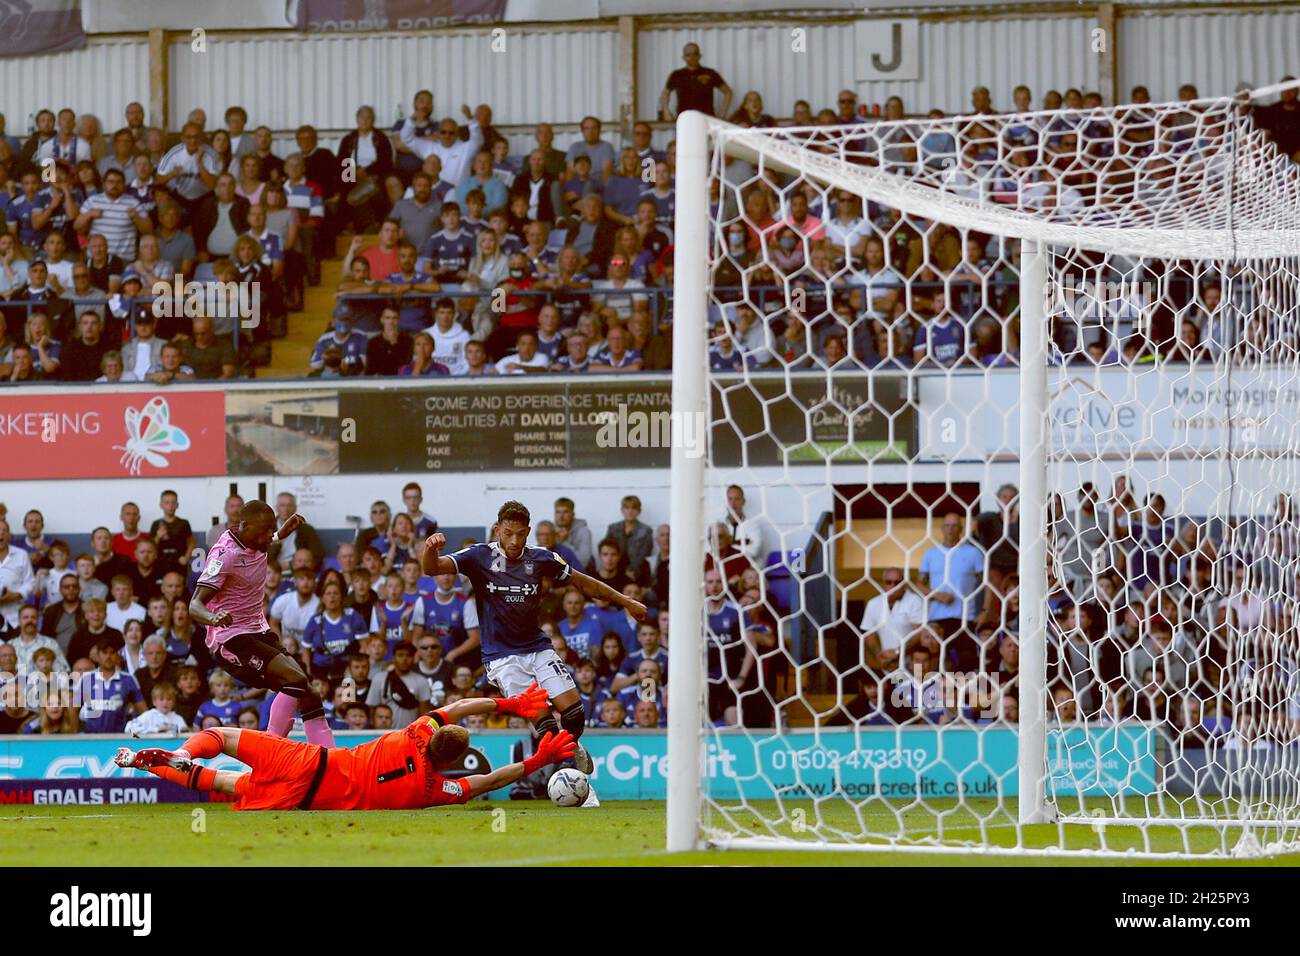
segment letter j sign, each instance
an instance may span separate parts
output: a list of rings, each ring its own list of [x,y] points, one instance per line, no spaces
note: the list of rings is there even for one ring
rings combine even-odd
[[[856,20],[854,38],[858,81],[920,80],[919,20],[886,20]]]

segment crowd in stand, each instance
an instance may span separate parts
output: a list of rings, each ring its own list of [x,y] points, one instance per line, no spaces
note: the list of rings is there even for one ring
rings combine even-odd
[[[272,339],[284,335],[340,235],[353,232],[333,312],[305,372],[312,375],[466,375],[665,370],[671,357],[675,147],[654,148],[651,124],[636,121],[617,147],[595,116],[582,120],[580,137],[561,152],[548,122],[536,125],[532,151],[513,156],[486,103],[458,118],[435,118],[432,92],[422,90],[390,130],[378,129],[373,108],[359,107],[355,127],[330,151],[310,125],[295,130],[296,151],[278,156],[268,127],[249,128],[246,110],[231,105],[217,129],[196,109],[175,135],[145,124],[144,108],[133,102],[110,139],[95,116],[40,109],[25,140],[0,132],[0,381],[154,381],[229,378],[269,362]],[[758,175],[751,164],[733,157],[714,187],[722,225],[716,238],[710,362],[715,371],[1014,364],[1016,357],[1016,243],[919,219],[807,181]],[[1211,357],[1269,330],[1222,329],[1235,284],[1225,275],[1188,278],[1161,302],[1100,299],[1058,322],[1056,341],[1063,360],[1116,364]],[[758,91],[748,91],[733,113],[731,89],[689,43],[661,98],[661,118],[688,108],[719,114],[742,126],[774,126]],[[1069,166],[1078,138],[1074,132],[999,121],[987,88],[972,93],[972,114],[988,115],[991,141],[1007,136],[1028,149],[1044,138],[1059,191],[1086,186],[1087,164]],[[795,102],[791,124],[861,129],[866,143],[873,123],[908,116],[898,96],[872,112],[846,89],[831,109]],[[1294,90],[1257,114],[1256,121],[1287,156],[1300,154],[1300,110]],[[184,291],[160,292],[177,278],[258,289],[256,303],[222,290],[207,296],[202,322],[183,306]],[[888,143],[890,161],[904,167],[944,151],[900,131]],[[1101,103],[1098,93],[1047,91],[1042,108],[1080,112]],[[1021,86],[1011,93],[1016,113],[1031,108],[1031,91]],[[1150,100],[1139,86],[1132,101]]]
[[[1087,482],[1071,500],[1057,494],[1050,499],[1047,646],[1049,718],[1061,724],[1139,720],[1160,724],[1183,749],[1217,746],[1246,750],[1280,746],[1300,738],[1300,655],[1296,641],[1300,594],[1300,513],[1292,496],[1279,495],[1270,515],[1219,524],[1168,511],[1165,497],[1155,491],[1140,498],[1124,476],[1118,476],[1108,494]],[[925,552],[914,580],[901,568],[883,570],[880,595],[871,599],[839,669],[854,675],[860,692],[834,721],[889,725],[911,720],[943,724],[1018,720],[1021,616],[1018,568],[1019,517],[1017,488],[1009,484],[998,490],[996,510],[979,514],[968,528],[965,508],[942,515],[942,541]]]
[[[214,661],[188,607],[204,554],[237,519],[244,500],[234,494],[225,501],[225,521],[199,533],[181,516],[177,494],[166,490],[159,500],[159,517],[145,526],[139,505],[127,501],[119,511],[120,530],[93,528],[88,551],[74,554],[67,543],[47,535],[40,511],[28,511],[15,531],[0,507],[0,733],[165,733],[218,725],[266,728],[272,694],[242,686]],[[320,533],[308,523],[269,549],[264,609],[285,651],[303,662],[336,730],[403,727],[422,713],[459,699],[498,693],[483,676],[477,608],[468,579],[454,575],[422,576],[419,561],[425,539],[439,526],[423,509],[422,489],[413,481],[401,489],[401,507],[374,501],[367,525],[327,555]],[[631,494],[622,500],[621,517],[597,535],[567,497],[556,499],[553,518],[535,523],[535,542],[652,608],[649,621],[639,624],[621,609],[586,600],[576,588],[550,589],[541,599],[540,624],[574,674],[591,727],[665,727],[669,527],[652,528],[640,520],[642,502]],[[281,494],[274,504],[282,522],[297,509],[293,495]],[[742,604],[758,603],[759,588],[742,593],[738,576],[733,583]]]

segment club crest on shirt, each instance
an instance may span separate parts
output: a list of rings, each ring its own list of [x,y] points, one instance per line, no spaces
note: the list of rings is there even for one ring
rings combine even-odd
[[[525,560],[524,565],[524,569],[526,574],[531,575],[534,573],[534,562],[531,560]]]
[[[264,661],[258,656],[254,655],[249,658],[249,666],[255,670],[259,670],[262,668]]]

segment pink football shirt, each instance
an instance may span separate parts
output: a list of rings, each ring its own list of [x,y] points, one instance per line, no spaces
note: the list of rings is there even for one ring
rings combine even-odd
[[[197,583],[216,588],[217,593],[206,605],[212,612],[227,611],[233,616],[229,627],[209,627],[206,640],[207,646],[212,649],[239,634],[254,634],[269,630],[263,607],[263,598],[267,568],[267,553],[244,547],[233,536],[229,530],[221,535],[209,554],[208,561]]]

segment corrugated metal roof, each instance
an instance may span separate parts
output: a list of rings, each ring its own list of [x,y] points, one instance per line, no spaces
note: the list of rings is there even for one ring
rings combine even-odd
[[[1196,15],[1145,13],[1128,13],[1119,22],[1120,37],[1118,66],[1122,97],[1136,84],[1147,84],[1154,101],[1175,99],[1180,84],[1192,82],[1202,97],[1230,95],[1242,81],[1257,87],[1277,82],[1284,74],[1300,75],[1300,10],[1269,12],[1234,12],[1229,15]]]
[[[638,81],[638,114],[644,117],[656,115],[658,95],[671,70],[681,66],[680,51],[687,41],[701,44],[704,64],[719,70],[736,93],[735,107],[748,89],[762,93],[768,111],[779,118],[791,115],[795,99],[808,99],[815,110],[834,106],[838,90],[853,87],[863,103],[883,103],[891,94],[901,96],[909,113],[922,113],[936,107],[950,113],[968,110],[973,86],[989,86],[996,109],[1010,109],[1012,88],[1023,82],[1033,89],[1036,106],[1045,88],[1077,86],[1095,89],[1099,84],[1099,56],[1091,52],[1090,33],[1097,21],[1089,17],[1040,17],[997,20],[926,21],[920,24],[921,80],[853,83],[855,51],[854,30],[844,24],[806,24],[806,53],[792,51],[792,25],[767,23],[744,26],[648,28],[639,32]]]
[[[93,39],[84,49],[32,57],[0,58],[0,111],[5,114],[7,134],[22,137],[26,135],[29,115],[42,108],[59,109],[65,107],[97,116],[108,135],[123,124],[126,105],[134,100],[149,105],[148,41],[142,37],[138,39]]]
[[[504,125],[535,123],[540,120],[576,122],[589,113],[609,120],[617,117],[617,31],[606,27],[598,29],[504,31],[504,52],[493,52],[491,30],[472,30],[413,36],[404,35],[270,36],[242,40],[237,34],[210,38],[206,54],[191,54],[188,39],[173,46],[170,59],[172,116],[174,123],[197,105],[216,118],[233,102],[246,106],[252,122],[284,130],[307,122],[326,129],[351,129],[355,109],[363,103],[374,106],[380,126],[392,125],[399,102],[408,113],[415,90],[427,87],[435,92],[435,113],[459,116],[461,104],[491,103],[495,122]]]

